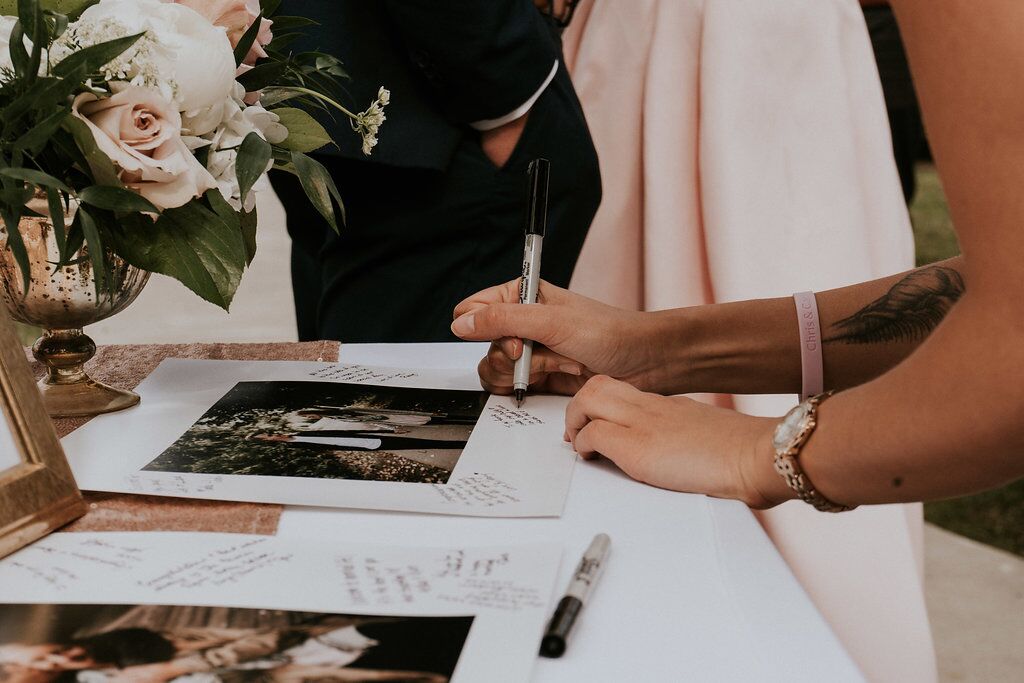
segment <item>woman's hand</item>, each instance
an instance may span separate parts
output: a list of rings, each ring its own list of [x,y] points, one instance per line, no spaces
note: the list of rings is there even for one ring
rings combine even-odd
[[[740,500],[754,508],[767,508],[792,497],[783,480],[773,471],[771,439],[777,419],[752,417],[737,412],[700,403],[684,397],[668,397],[643,392],[626,383],[604,376],[594,376],[574,397],[566,412],[566,437],[582,457],[589,459],[602,455],[611,460],[630,477],[660,488]]]
[[[640,313],[614,308],[541,281],[537,305],[519,305],[518,279],[475,294],[459,304],[454,313],[453,333],[463,339],[493,341],[492,347],[478,367],[483,387],[494,394],[512,394],[514,362],[522,355],[522,338],[535,340],[531,363],[530,384],[532,390],[572,395],[594,374],[604,374],[627,381],[646,390],[659,390],[658,370],[663,368],[656,350],[668,345],[656,328],[657,314]]]

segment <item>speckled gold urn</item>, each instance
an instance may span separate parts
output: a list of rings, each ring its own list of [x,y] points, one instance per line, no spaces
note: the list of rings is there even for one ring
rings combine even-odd
[[[131,266],[115,255],[108,254],[113,271],[112,286],[97,299],[92,266],[85,246],[78,252],[68,265],[57,269],[58,251],[45,197],[38,194],[27,207],[45,217],[22,217],[19,228],[30,260],[30,282],[28,292],[24,292],[22,274],[7,244],[8,232],[0,220],[0,288],[5,304],[15,320],[45,329],[33,346],[34,356],[47,367],[47,374],[39,383],[48,413],[54,417],[88,416],[120,410],[137,404],[140,398],[135,393],[106,385],[91,379],[83,366],[96,353],[95,343],[83,331],[83,327],[118,313],[134,301],[149,279],[150,273]],[[70,226],[76,206],[65,217],[65,225]]]

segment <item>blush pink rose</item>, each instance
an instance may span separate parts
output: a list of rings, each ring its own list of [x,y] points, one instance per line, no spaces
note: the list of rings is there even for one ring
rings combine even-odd
[[[238,43],[260,13],[259,0],[163,0],[185,6],[200,14],[214,25],[225,29],[233,49]],[[251,69],[257,60],[268,56],[264,48],[274,39],[271,29],[273,21],[263,18],[256,38],[237,70],[236,77]],[[246,92],[244,103],[251,105],[259,101],[260,92]]]
[[[214,25],[225,28],[232,47],[236,47],[238,43],[260,13],[259,0],[171,0],[172,2],[186,6],[203,16]],[[243,66],[251,67],[259,59],[267,57],[264,47],[272,41],[273,35],[271,30],[272,20],[262,19],[257,37],[243,61]]]
[[[205,167],[200,164],[181,138],[181,116],[172,103],[163,98],[155,89],[138,86],[126,86],[110,97],[101,99],[89,93],[81,93],[73,102],[72,113],[88,125],[99,148],[115,164],[122,182],[161,209],[179,207],[208,190],[216,187],[216,181]]]

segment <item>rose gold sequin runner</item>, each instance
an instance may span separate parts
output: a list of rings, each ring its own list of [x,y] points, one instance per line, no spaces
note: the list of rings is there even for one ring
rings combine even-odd
[[[187,531],[220,532],[275,535],[283,507],[279,505],[258,504],[93,492],[82,492],[90,509],[86,515],[66,527],[62,531]],[[86,366],[94,379],[122,388],[134,388],[166,358],[251,360],[337,361],[340,348],[339,342],[322,341],[302,343],[113,345],[99,347],[96,355]],[[53,420],[58,434],[61,438],[86,423],[91,418],[62,418]],[[43,376],[43,367],[32,359],[32,367],[37,378]],[[115,452],[107,457],[118,457]]]

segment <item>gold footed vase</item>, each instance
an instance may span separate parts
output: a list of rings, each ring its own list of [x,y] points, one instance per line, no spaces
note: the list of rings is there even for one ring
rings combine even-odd
[[[29,255],[30,281],[28,292],[24,293],[22,274],[7,244],[7,228],[0,222],[0,286],[6,307],[15,320],[44,329],[44,333],[32,346],[35,358],[46,366],[47,374],[38,382],[48,414],[52,417],[90,416],[124,409],[139,404],[139,396],[133,392],[108,386],[89,377],[83,365],[96,353],[96,345],[82,328],[118,313],[132,303],[148,281],[150,273],[132,266],[113,254],[107,253],[113,274],[112,286],[97,299],[91,262],[85,246],[70,260],[72,264],[56,269],[59,256],[45,197],[37,195],[27,207],[44,217],[22,217],[19,230]],[[65,219],[65,225],[70,226],[76,208],[73,204]]]

